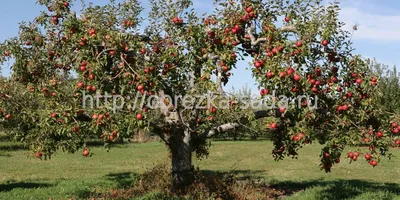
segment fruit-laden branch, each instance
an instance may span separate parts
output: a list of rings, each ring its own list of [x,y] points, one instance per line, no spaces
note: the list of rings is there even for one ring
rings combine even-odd
[[[251,45],[254,46],[258,45],[260,43],[265,42],[269,39],[265,37],[258,38],[256,39],[253,33],[255,29],[255,28],[254,24],[250,24],[252,25],[247,29],[247,33],[249,36],[251,41]],[[297,32],[297,30],[295,26],[291,25],[287,26],[284,26],[278,29],[278,31],[285,32]]]
[[[297,32],[297,30],[295,26],[291,25],[287,26],[284,26],[279,28],[278,31],[285,32]]]
[[[217,134],[220,133],[221,133],[238,128],[241,126],[241,123],[228,123],[218,126],[214,127],[209,130],[202,133],[199,137],[204,139],[212,137]],[[270,110],[263,110],[255,111],[254,114],[254,118],[257,119],[258,119],[270,116],[275,116],[277,117],[281,115],[279,112],[279,109],[277,109],[272,111]]]
[[[250,24],[252,25],[247,29],[247,33],[249,36],[251,41],[251,45],[254,46],[258,45],[260,42],[264,42],[267,41],[267,38],[264,37],[256,39],[253,33],[253,32],[255,29],[255,28],[254,24]]]
[[[221,56],[209,53],[208,53],[204,56],[206,57],[201,57],[197,55],[196,54],[197,58],[202,59],[208,59],[212,60],[215,65],[216,63],[217,67],[217,76],[216,81],[217,85],[218,89],[217,87],[218,92],[223,93],[224,93],[222,86],[222,75],[221,70],[222,72],[221,66],[218,65],[217,64],[217,61],[221,58],[219,57]]]
[[[217,68],[218,72],[217,73],[217,81],[216,79],[217,83],[217,88],[218,86],[217,91],[220,93],[224,93],[222,86],[222,75],[221,70],[222,70],[220,65],[218,65]]]
[[[215,135],[215,134],[225,132],[229,130],[235,129],[241,126],[240,125],[239,123],[228,123],[226,124],[225,124],[215,127],[210,130],[203,133],[201,137],[208,138],[209,138]]]

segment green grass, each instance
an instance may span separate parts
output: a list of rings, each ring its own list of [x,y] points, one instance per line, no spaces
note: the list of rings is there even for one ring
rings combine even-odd
[[[319,154],[321,146],[317,145],[307,146],[300,151],[300,156],[298,160],[289,158],[275,163],[271,155],[272,144],[267,141],[237,141],[235,142],[214,142],[209,157],[201,161],[196,160],[194,164],[202,170],[217,172],[225,172],[229,171],[240,177],[247,177],[264,180],[275,187],[286,192],[289,199],[400,199],[400,150],[393,150],[393,154],[398,157],[391,160],[384,159],[377,167],[373,168],[361,158],[356,163],[348,164],[346,160],[334,167],[331,173],[325,173],[319,169]],[[122,188],[131,186],[137,176],[157,164],[168,161],[167,151],[164,145],[160,143],[132,144],[117,147],[108,152],[101,147],[94,147],[90,150],[95,154],[89,158],[83,157],[79,154],[70,154],[59,152],[50,160],[42,161],[32,157],[27,157],[26,151],[13,148],[14,143],[6,142],[0,142],[0,147],[8,146],[8,148],[0,148],[0,199],[66,199],[70,198],[83,199],[93,192],[106,192],[113,188]]]

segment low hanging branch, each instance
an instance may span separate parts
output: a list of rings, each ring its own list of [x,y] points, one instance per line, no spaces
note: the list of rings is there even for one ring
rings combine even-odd
[[[225,124],[215,127],[210,130],[203,133],[202,136],[206,138],[209,138],[215,135],[216,134],[224,132],[240,127],[240,124],[238,123],[229,123]]]
[[[297,34],[297,30],[295,26],[291,25],[287,26],[284,26],[279,28],[278,31],[285,32],[296,32]]]
[[[256,39],[253,33],[255,29],[255,28],[254,24],[250,24],[252,25],[247,29],[247,33],[249,36],[251,41],[251,45],[254,46],[258,45],[259,43],[266,42],[268,39],[265,37],[258,38]],[[295,26],[291,25],[289,26],[284,26],[278,29],[278,31],[283,32],[297,32],[297,30]]]
[[[229,123],[221,125],[214,127],[209,130],[202,133],[199,137],[206,139],[206,138],[210,138],[219,133],[221,133],[238,128],[243,125],[239,124],[241,123],[235,123],[231,122],[233,123]],[[263,110],[255,111],[254,114],[254,118],[256,119],[260,119],[266,117],[273,116],[278,117],[282,114],[279,113],[279,109],[275,109],[277,110]]]

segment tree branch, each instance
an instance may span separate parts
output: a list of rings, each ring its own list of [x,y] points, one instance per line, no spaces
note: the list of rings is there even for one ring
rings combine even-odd
[[[297,31],[296,27],[292,25],[287,25],[289,26],[284,26],[279,28],[278,31],[285,32],[297,32]]]
[[[154,131],[153,132],[157,134],[167,145],[169,145],[169,141],[168,143],[169,138],[168,136],[162,133],[163,132],[161,127],[154,123],[150,123],[150,124],[152,127]]]
[[[255,29],[255,28],[254,24],[251,24],[247,31],[246,31],[249,36],[251,41],[251,45],[254,46],[258,45],[259,43],[266,42],[268,39],[265,37],[261,37],[256,39],[253,33]],[[278,31],[283,32],[297,32],[297,30],[295,26],[291,25],[287,26],[284,26],[278,29]]]
[[[252,23],[248,29],[247,28],[247,33],[249,36],[251,41],[251,45],[254,46],[258,45],[261,42],[263,42],[267,41],[267,38],[260,38],[256,39],[253,33],[253,32],[255,29],[254,23],[253,25]]]
[[[131,66],[125,59],[122,55],[121,53],[120,59],[121,57],[121,61],[122,59],[127,66],[128,66],[135,75],[139,75],[138,74]]]
[[[218,55],[216,55],[208,53],[203,57],[196,55],[195,55],[198,59],[203,60],[207,58],[215,62],[221,57]]]
[[[229,130],[231,130],[239,127],[241,125],[237,123],[228,123],[226,124],[225,124],[215,127],[210,130],[203,133],[202,136],[208,138],[212,137],[213,136],[218,133],[225,132]]]
[[[239,127],[241,126],[241,123],[229,123],[225,124],[211,128],[211,129],[204,132],[200,135],[198,136],[205,139],[208,138],[209,138],[219,133],[225,132]],[[272,116],[279,117],[281,116],[281,112],[280,114],[279,109],[274,109],[276,110],[263,110],[255,111],[254,114],[255,119],[260,119],[266,117]],[[240,121],[240,120],[241,119],[237,120]]]
[[[217,85],[218,89],[216,90],[220,93],[223,93],[222,82],[222,75],[221,70],[222,70],[220,65],[216,64],[218,65],[217,68],[217,72],[218,70],[217,74],[217,78],[216,82],[217,80]]]

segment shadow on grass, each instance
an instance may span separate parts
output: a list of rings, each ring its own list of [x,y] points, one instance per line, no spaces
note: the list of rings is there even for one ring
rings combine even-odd
[[[5,134],[0,133],[0,141],[9,141],[10,140],[10,136]]]
[[[257,179],[261,179],[265,178],[262,176],[265,175],[265,171],[259,170],[255,171],[249,170],[232,170],[228,172],[217,171],[207,170],[201,170],[201,172],[205,175],[209,175],[221,177],[230,178],[234,179],[239,181],[252,179],[252,180]]]
[[[7,153],[1,152],[0,153],[0,157],[12,157],[12,155]]]
[[[133,187],[135,182],[135,181],[139,179],[139,174],[134,173],[130,172],[124,172],[120,173],[110,173],[104,176],[107,178],[107,179],[115,183],[116,183],[116,188],[112,189],[113,190],[127,190]],[[102,199],[101,197],[109,195],[108,194],[108,193],[103,191],[103,192],[96,191],[88,189],[84,189],[76,193],[76,196],[80,199],[89,199],[89,197],[98,197]]]
[[[139,178],[139,174],[128,172],[124,172],[122,173],[111,173],[106,175],[107,179],[108,179],[117,183],[117,187],[120,188],[128,188],[132,187],[136,180],[137,181]]]
[[[322,187],[322,190],[318,192],[318,197],[322,199],[345,199],[354,198],[366,192],[373,192],[371,193],[380,192],[389,192],[390,195],[396,196],[400,195],[400,185],[393,183],[378,183],[361,180],[352,179],[350,180],[334,180],[330,181],[322,180],[315,180],[300,182],[287,181],[283,182],[277,182],[269,187],[282,191],[284,194],[289,195],[293,194],[296,192],[306,190],[315,187]]]
[[[391,199],[400,196],[400,184],[392,183],[380,183],[363,180],[354,179],[344,180],[324,180],[320,179],[305,181],[274,181],[270,183],[264,181],[265,175],[265,171],[239,170],[234,170],[226,172],[203,170],[201,171],[205,174],[216,175],[222,177],[228,178],[227,181],[232,180],[239,181],[253,180],[256,184],[252,187],[276,191],[279,191],[274,198],[278,198],[286,196],[289,196],[301,191],[306,191],[316,187],[318,187],[318,189],[314,191],[317,192],[318,199],[328,199],[332,200],[349,199],[355,198],[367,192],[376,194],[381,193],[385,193],[384,197],[379,194],[381,199]]]
[[[0,151],[12,151],[23,150],[27,150],[27,146],[21,143],[9,143],[5,144],[0,144]]]
[[[40,183],[22,182],[18,182],[16,183],[12,183],[0,184],[0,192],[4,192],[11,191],[11,190],[20,188],[23,189],[34,189],[39,188],[48,187],[52,186],[52,184],[44,183]]]
[[[218,138],[212,138],[212,141],[219,141],[223,142],[224,141],[244,141],[249,142],[256,141],[254,142],[267,141],[272,141],[269,138],[265,137],[252,138],[246,137],[244,137],[240,138],[242,137],[235,138],[227,137],[225,138],[222,137]]]

